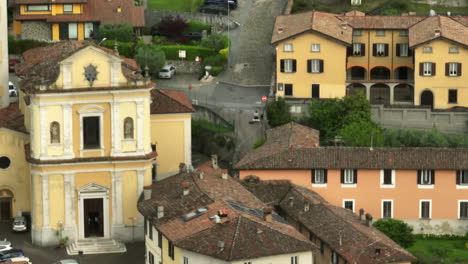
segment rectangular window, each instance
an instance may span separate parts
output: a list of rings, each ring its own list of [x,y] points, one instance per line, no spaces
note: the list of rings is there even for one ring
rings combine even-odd
[[[320,52],[320,44],[317,44],[315,43],[311,45],[311,51],[314,52]]]
[[[392,170],[388,169],[384,170],[383,171],[383,184],[386,185],[391,185],[393,184],[392,177]]]
[[[459,76],[459,63],[447,63],[446,66],[446,71],[447,69],[446,75],[449,76]]]
[[[409,55],[409,48],[408,43],[400,43],[399,46],[399,56],[404,57],[410,56]]]
[[[100,148],[100,117],[96,116],[91,116],[93,117],[83,117],[83,148],[86,149],[93,149]]]
[[[293,84],[284,84],[285,90],[285,96],[292,96],[293,94]]]
[[[424,46],[423,49],[423,53],[432,53],[432,47],[428,46]]]
[[[468,219],[468,200],[461,200],[463,201],[459,201],[459,219],[464,219],[464,220]]]
[[[154,264],[154,256],[149,250],[148,252],[148,260],[149,264]]]
[[[458,47],[454,46],[450,47],[449,48],[449,53],[459,53],[459,51]]]
[[[323,71],[323,60],[317,59],[311,59],[307,61],[307,72],[310,73],[322,73]]]
[[[320,84],[312,84],[312,88],[311,86],[312,92],[311,90],[312,94],[312,98],[320,98]]]
[[[189,264],[189,260],[187,256],[186,258],[184,255],[183,260],[183,264]]]
[[[64,13],[68,13],[73,12],[73,5],[71,4],[64,4],[63,7],[63,11]]]
[[[78,31],[77,24],[78,23],[69,23],[68,26],[68,30],[69,36],[68,34],[69,39],[76,39],[78,38],[78,34],[77,29]]]
[[[391,200],[382,200],[382,218],[392,218],[393,216],[393,201]]]
[[[377,30],[376,32],[376,36],[385,36],[385,30]]]
[[[352,199],[344,199],[343,202],[343,208],[348,209],[354,212],[354,208],[355,208],[354,204],[354,200]]]
[[[92,23],[85,23],[84,26],[84,37],[87,39],[94,38],[94,24]]]
[[[418,170],[418,184],[420,187],[425,186],[433,186],[435,183],[435,179],[434,170],[430,170],[424,169],[426,170]]]
[[[280,68],[281,72],[287,73],[291,73],[296,72],[296,60],[294,59],[282,59],[280,62]]]
[[[298,260],[298,256],[292,256],[291,259],[291,264],[298,264],[299,263]]]
[[[360,30],[353,30],[353,36],[361,36],[362,35],[362,31]]]
[[[284,47],[283,51],[286,52],[293,52],[293,44],[289,43],[285,43],[287,44],[284,44],[283,49]]]
[[[357,184],[357,170],[355,169],[342,169],[341,172],[341,179],[342,187],[346,187],[346,185],[349,185],[353,187]]]
[[[331,256],[331,264],[338,264],[338,254],[334,251],[332,251]]]
[[[449,89],[451,90],[448,90],[448,103],[452,103],[456,104],[457,102],[457,90],[453,89]]]
[[[408,30],[400,30],[399,33],[400,36],[408,36]]]
[[[432,70],[432,66],[433,64],[429,62],[424,62],[423,65],[423,75],[426,76],[430,76],[434,75],[431,73],[433,72]]]
[[[153,227],[151,224],[149,227],[149,237],[152,241],[153,239]]]
[[[148,222],[146,218],[144,218],[144,231],[145,235],[148,235],[147,228],[148,230]]]
[[[315,184],[326,184],[327,182],[327,170],[325,169],[313,169],[312,172],[313,173],[312,177],[312,183]]]
[[[172,242],[168,240],[168,255],[173,261],[174,259],[174,246]]]
[[[430,219],[431,217],[431,200],[420,200],[420,218],[423,219]]]
[[[386,53],[385,48],[386,45],[383,43],[379,43],[377,44],[376,45],[376,55],[379,56],[385,56]]]
[[[458,170],[456,173],[456,184],[459,185],[468,185],[468,170]]]
[[[361,46],[362,48],[362,44],[360,43],[353,43],[353,56],[361,56],[362,51]]]
[[[163,242],[162,237],[162,233],[160,232],[158,232],[158,246],[161,250],[162,248]]]
[[[25,11],[28,12],[36,12],[47,11],[51,11],[51,6],[49,5],[27,5]]]

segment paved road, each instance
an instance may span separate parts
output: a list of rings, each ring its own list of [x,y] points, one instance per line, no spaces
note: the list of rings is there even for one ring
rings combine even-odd
[[[11,223],[7,222],[0,222],[0,240],[5,238],[10,241],[15,248],[22,249],[33,264],[50,264],[58,260],[65,259],[76,259],[82,264],[113,264],[144,263],[144,249],[145,247],[143,242],[130,243],[126,244],[127,249],[126,253],[105,254],[93,255],[85,255],[81,257],[77,256],[68,256],[65,249],[57,249],[53,247],[40,247],[31,244],[31,237],[30,232],[24,233],[13,233],[11,230]]]

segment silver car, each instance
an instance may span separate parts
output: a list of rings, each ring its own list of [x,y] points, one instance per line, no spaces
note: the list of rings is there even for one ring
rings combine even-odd
[[[13,231],[22,232],[27,231],[27,222],[24,216],[18,216],[14,218],[13,223]]]
[[[176,71],[175,67],[172,65],[166,65],[159,71],[158,76],[159,78],[163,78],[170,79],[175,75]]]

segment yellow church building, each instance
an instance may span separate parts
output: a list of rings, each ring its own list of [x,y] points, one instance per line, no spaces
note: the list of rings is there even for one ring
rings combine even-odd
[[[134,60],[119,56],[116,52],[90,43],[74,41],[69,41],[27,51],[23,55],[24,62],[18,66],[16,70],[21,79],[19,103],[0,110],[0,142],[4,147],[0,151],[0,194],[10,199],[8,204],[1,210],[0,217],[11,217],[24,212],[30,212],[32,221],[31,233],[33,243],[40,245],[56,245],[59,239],[55,232],[59,230],[73,242],[68,248],[69,254],[77,254],[78,250],[83,250],[85,254],[98,252],[97,244],[106,244],[111,252],[120,252],[126,249],[119,241],[143,240],[143,218],[137,211],[137,201],[144,187],[157,179],[157,175],[167,176],[178,172],[179,163],[191,164],[190,120],[193,109],[185,94],[178,92],[155,90],[155,84],[142,74]]]

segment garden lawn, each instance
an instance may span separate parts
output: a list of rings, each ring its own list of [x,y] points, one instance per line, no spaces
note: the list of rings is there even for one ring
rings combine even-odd
[[[432,263],[437,257],[434,253],[434,248],[442,248],[446,249],[447,255],[444,259],[443,263],[450,264],[457,264],[468,263],[468,250],[465,246],[466,240],[416,240],[415,244],[411,247],[407,249],[419,259],[421,264]]]
[[[148,9],[162,10],[179,11],[194,12],[198,11],[199,7],[203,4],[204,0],[148,0]]]

